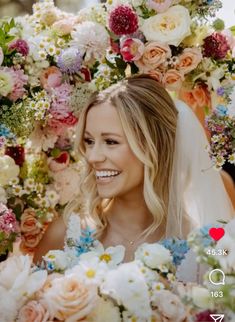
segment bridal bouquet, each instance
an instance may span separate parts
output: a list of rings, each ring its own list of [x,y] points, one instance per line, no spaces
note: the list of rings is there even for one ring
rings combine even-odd
[[[200,321],[200,314],[205,314],[205,308],[215,309],[215,305],[210,299],[209,291],[204,287],[194,284],[186,285],[176,281],[176,270],[170,250],[161,245],[157,244],[142,244],[135,253],[135,260],[129,263],[121,263],[124,257],[124,246],[118,246],[105,249],[99,244],[94,249],[80,256],[76,265],[70,268],[66,268],[67,262],[65,258],[69,255],[61,251],[50,251],[45,257],[48,269],[53,262],[53,272],[41,269],[30,268],[30,260],[28,256],[11,257],[6,261],[0,264],[0,298],[1,322],[10,322],[14,321],[27,322],[65,321],[69,322],[76,321],[107,322],[111,320],[117,322],[129,322],[133,321],[146,322],[154,321],[159,322],[169,321],[174,322]]]

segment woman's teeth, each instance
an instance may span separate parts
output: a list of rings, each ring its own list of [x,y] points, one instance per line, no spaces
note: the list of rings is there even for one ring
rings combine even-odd
[[[96,177],[99,178],[105,178],[117,176],[117,175],[121,173],[118,171],[96,171]]]

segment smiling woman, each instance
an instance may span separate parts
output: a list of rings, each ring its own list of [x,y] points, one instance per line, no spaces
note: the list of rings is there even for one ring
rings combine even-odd
[[[148,75],[139,75],[120,82],[103,91],[92,96],[89,104],[82,109],[76,135],[76,146],[80,159],[84,161],[85,165],[83,177],[79,184],[83,200],[88,204],[79,213],[83,226],[95,228],[95,238],[102,242],[105,247],[120,245],[126,246],[124,261],[132,261],[136,248],[144,242],[152,243],[170,237],[176,237],[185,238],[192,228],[214,222],[219,219],[226,220],[232,216],[233,210],[226,193],[219,174],[212,169],[208,155],[204,148],[207,141],[203,129],[191,110],[181,101],[173,102],[166,90],[154,79]],[[35,262],[50,249],[63,248],[66,231],[66,223],[72,212],[79,208],[81,199],[76,199],[65,209],[64,222],[61,218],[50,226],[39,246],[35,258]]]

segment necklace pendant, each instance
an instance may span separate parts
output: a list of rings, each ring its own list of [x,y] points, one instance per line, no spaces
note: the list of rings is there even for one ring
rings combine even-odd
[[[134,241],[130,241],[129,244],[132,245],[134,244]]]

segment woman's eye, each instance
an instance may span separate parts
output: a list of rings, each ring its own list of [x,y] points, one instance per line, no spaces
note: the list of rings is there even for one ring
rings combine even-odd
[[[106,143],[109,145],[113,145],[118,144],[118,142],[114,140],[108,139],[107,138]]]
[[[84,143],[88,145],[90,145],[94,142],[92,140],[88,138],[84,138]]]

